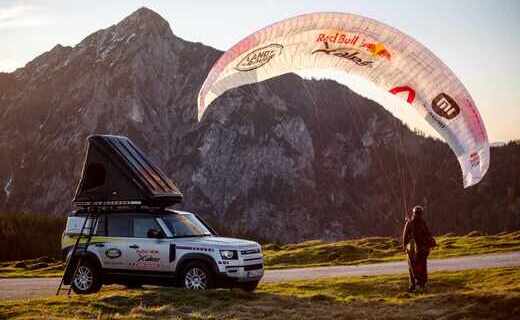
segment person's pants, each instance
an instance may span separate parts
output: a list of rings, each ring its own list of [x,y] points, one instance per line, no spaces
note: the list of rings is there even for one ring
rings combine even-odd
[[[416,284],[415,271],[415,252],[411,251],[409,251],[408,253],[407,251],[408,260],[409,278],[410,286],[411,288],[415,288]]]
[[[408,253],[408,260],[409,272],[410,286],[413,287],[417,286],[424,287],[427,282],[427,258],[429,254],[429,250],[416,250],[418,251]]]
[[[429,250],[419,250],[416,252],[415,261],[415,265],[414,272],[416,283],[419,287],[424,287],[427,282],[427,258],[429,254]]]

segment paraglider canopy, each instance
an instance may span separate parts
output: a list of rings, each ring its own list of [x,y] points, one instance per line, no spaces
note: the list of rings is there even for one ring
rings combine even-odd
[[[288,73],[302,70],[323,69],[338,70],[365,78],[391,94],[401,97],[425,119],[444,139],[456,155],[462,170],[464,188],[472,186],[483,178],[489,167],[489,143],[483,122],[472,98],[462,83],[448,67],[429,50],[412,38],[396,29],[372,19],[353,14],[339,13],[311,13],[287,19],[271,25],[248,36],[224,53],[211,69],[199,93],[198,100],[198,115],[200,120],[211,102],[228,90],[247,84],[255,83]]]
[[[74,204],[81,207],[104,206],[143,205],[158,207],[166,207],[182,201],[182,194],[171,180],[141,152],[133,142],[126,137],[106,135],[93,135],[88,138],[88,147],[81,178],[73,202]]]

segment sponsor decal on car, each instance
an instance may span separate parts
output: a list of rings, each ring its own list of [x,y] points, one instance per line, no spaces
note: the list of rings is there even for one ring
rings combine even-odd
[[[138,268],[152,268],[150,269],[159,268],[160,266],[160,254],[158,250],[153,250],[137,249],[136,252],[138,256],[137,260],[129,265],[134,266]]]
[[[438,115],[446,119],[450,120],[455,118],[460,112],[460,108],[453,98],[448,95],[444,93],[441,93],[433,99],[432,104],[432,110]]]
[[[281,44],[274,43],[254,50],[246,55],[235,67],[236,70],[241,71],[250,71],[259,68],[268,63],[276,56],[281,54],[283,47]]]
[[[111,259],[115,259],[120,257],[122,254],[121,250],[120,250],[116,248],[110,248],[105,251],[105,256]]]
[[[211,248],[208,248],[194,247],[182,246],[177,246],[176,248],[180,250],[186,250],[197,251],[212,252],[215,250]]]

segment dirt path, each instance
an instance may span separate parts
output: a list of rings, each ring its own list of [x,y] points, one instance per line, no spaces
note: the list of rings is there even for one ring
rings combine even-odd
[[[275,270],[266,271],[262,282],[277,282],[335,277],[406,273],[408,265],[404,262],[396,262],[351,266],[341,266]],[[520,266],[520,252],[485,255],[430,260],[428,263],[429,271],[454,271],[470,269],[477,269],[499,267],[505,267]],[[0,300],[13,299],[24,299],[54,295],[60,280],[59,278],[22,278],[18,279],[0,279]]]

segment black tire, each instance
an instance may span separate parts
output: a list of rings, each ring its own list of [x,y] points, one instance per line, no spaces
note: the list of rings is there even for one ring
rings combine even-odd
[[[212,271],[206,264],[202,262],[195,261],[188,264],[183,270],[180,280],[180,285],[186,289],[199,290],[204,290],[214,288],[214,281],[215,277]]]
[[[138,282],[136,282],[130,281],[132,282],[128,282],[124,285],[129,289],[138,289],[142,288],[142,283]]]
[[[100,271],[97,265],[88,260],[82,261],[71,284],[73,291],[77,294],[89,294],[97,292],[101,289],[102,284]]]
[[[248,282],[240,284],[239,287],[241,289],[248,292],[253,292],[257,287],[259,283],[259,281],[251,281],[253,282]]]

